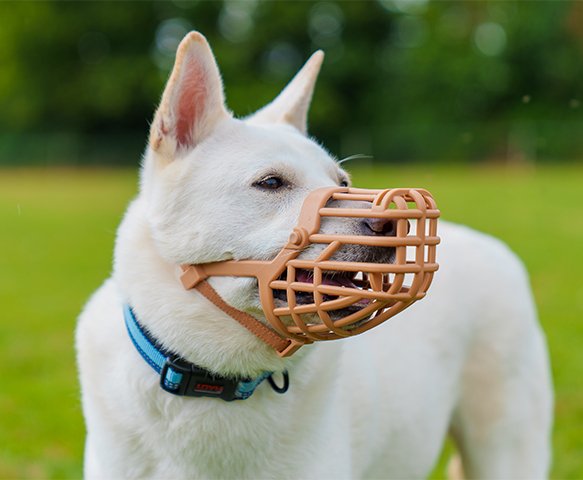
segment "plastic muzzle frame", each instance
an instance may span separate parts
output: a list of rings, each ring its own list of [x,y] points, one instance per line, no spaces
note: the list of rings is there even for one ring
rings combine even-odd
[[[204,264],[183,266],[182,282],[186,289],[195,288],[217,306],[275,349],[282,356],[289,356],[303,345],[321,340],[331,340],[356,335],[375,327],[424,297],[438,268],[436,261],[436,245],[441,241],[437,234],[437,220],[440,214],[430,193],[424,189],[407,188],[380,190],[332,187],[319,189],[310,193],[305,200],[297,223],[287,243],[272,261],[233,260]],[[271,328],[253,317],[226,304],[205,279],[211,276],[257,277],[260,298],[265,316]],[[334,234],[320,232],[321,220],[328,217],[341,218],[369,222],[392,223],[386,233],[370,230],[368,234]],[[383,258],[392,258],[390,263],[342,261],[339,251],[352,245],[387,249]],[[311,244],[321,244],[322,248],[314,259],[298,258]],[[344,281],[334,281],[335,276],[341,276]]]

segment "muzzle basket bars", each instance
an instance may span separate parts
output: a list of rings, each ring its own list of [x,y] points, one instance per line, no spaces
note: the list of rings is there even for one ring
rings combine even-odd
[[[424,189],[404,188],[381,190],[331,187],[318,189],[310,193],[304,202],[297,225],[287,244],[272,261],[243,260],[184,266],[183,282],[186,288],[192,288],[209,276],[218,275],[254,277],[258,279],[260,298],[268,324],[282,337],[288,339],[298,346],[315,341],[330,340],[356,335],[375,327],[403,310],[414,302],[424,297],[438,268],[436,261],[436,247],[441,240],[437,235],[437,220],[440,213],[431,194]],[[319,231],[324,218],[369,219],[384,219],[395,224],[391,234],[333,234]],[[356,246],[393,249],[392,261],[384,263],[341,260],[341,249],[350,246]],[[299,258],[312,245],[323,245],[315,259]],[[341,285],[325,279],[332,274],[343,275],[351,280]],[[303,282],[297,279],[299,270],[303,271]],[[287,299],[287,304],[282,306],[281,296]],[[298,294],[303,294],[303,302],[298,302]],[[307,293],[309,302],[304,301]],[[245,325],[258,336],[257,332]]]

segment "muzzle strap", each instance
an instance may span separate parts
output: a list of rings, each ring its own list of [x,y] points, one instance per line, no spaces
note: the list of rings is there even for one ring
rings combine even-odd
[[[194,288],[218,308],[231,317],[256,336],[276,350],[279,355],[283,357],[291,355],[304,344],[295,340],[283,338],[268,327],[252,316],[231,306],[224,301],[208,281],[204,280],[197,284]]]

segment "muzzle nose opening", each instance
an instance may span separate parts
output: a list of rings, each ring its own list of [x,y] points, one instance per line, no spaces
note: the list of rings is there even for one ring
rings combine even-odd
[[[396,236],[398,224],[398,220],[386,218],[367,218],[362,220],[362,226],[363,234],[375,236]],[[407,228],[407,233],[409,233],[411,228],[410,222],[406,220]]]

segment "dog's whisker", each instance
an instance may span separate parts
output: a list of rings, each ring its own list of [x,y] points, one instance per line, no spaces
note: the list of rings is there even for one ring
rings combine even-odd
[[[354,154],[349,156],[339,160],[337,160],[338,165],[339,164],[343,164],[345,162],[356,159],[373,159],[373,156],[365,154]]]

